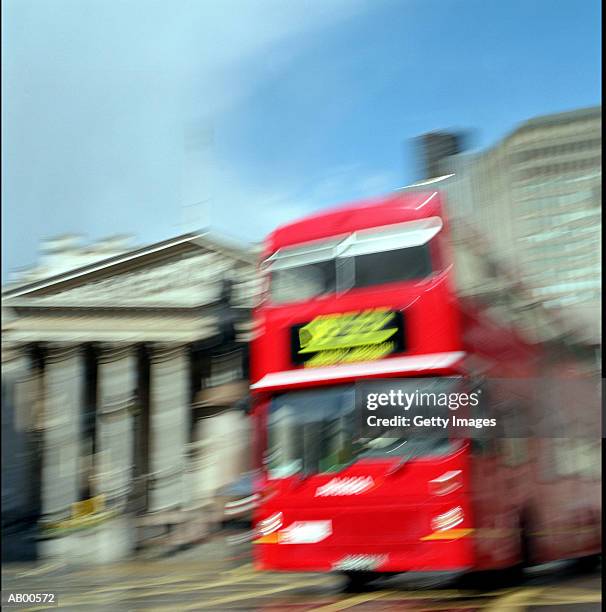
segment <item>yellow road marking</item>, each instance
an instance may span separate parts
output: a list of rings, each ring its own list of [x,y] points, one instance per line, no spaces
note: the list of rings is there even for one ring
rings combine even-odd
[[[536,602],[530,600],[536,599],[538,595],[542,594],[546,589],[545,587],[541,588],[535,588],[531,587],[516,589],[511,593],[492,601],[493,602],[484,609],[493,612],[506,612],[512,610],[524,609]]]
[[[253,591],[226,596],[212,600],[209,600],[202,603],[200,602],[186,606],[181,606],[180,610],[195,610],[201,608],[216,606],[243,600],[252,599],[290,590],[300,587],[307,586],[314,586],[320,583],[316,580],[309,581],[309,579],[302,582],[297,582],[258,591]]]
[[[383,591],[381,592],[368,593],[350,597],[340,601],[313,609],[316,612],[334,612],[347,609],[359,604],[375,600],[386,597],[392,593],[391,591]]]
[[[413,608],[415,612],[449,612],[453,610],[464,610],[469,611],[471,606],[476,609],[483,609],[483,600],[477,601],[477,600],[471,603],[469,602],[453,603],[449,602],[448,604],[444,603],[432,606],[418,607]]]
[[[250,581],[251,575],[243,575],[204,585],[195,585],[190,586],[186,585],[177,586],[171,589],[167,589],[157,590],[153,588],[141,593],[130,594],[126,594],[122,597],[127,600],[138,599],[143,599],[159,595],[168,595],[176,593],[182,594],[193,593],[210,589],[218,588],[222,586],[230,586],[235,584]],[[312,579],[306,578],[303,584],[316,584],[321,585],[326,583],[326,579]],[[295,586],[300,583],[294,583]],[[291,585],[287,588],[293,588]]]
[[[173,593],[189,593],[227,586],[243,582],[250,580],[250,575],[246,574],[246,575],[230,577],[230,578],[203,585],[197,585],[192,587],[182,586],[172,589],[152,590],[148,593],[140,593],[127,596],[127,599],[139,599],[157,595],[165,595]]]
[[[573,603],[594,603],[602,601],[602,596],[601,591],[593,591],[589,589],[582,589],[574,587],[568,588],[558,588],[545,590],[541,597],[541,599],[551,604],[552,603],[562,605]]]
[[[494,596],[490,593],[480,592],[474,591],[442,590],[420,591],[394,591],[386,598],[391,601],[399,599],[414,600],[437,599],[451,600],[454,599],[461,599],[484,598]]]
[[[486,610],[501,610],[518,609],[520,604],[529,605],[564,605],[576,603],[597,603],[602,601],[601,591],[595,591],[588,589],[543,587],[545,588],[523,587],[496,591],[481,592],[477,591],[466,591],[442,590],[409,592],[401,591],[393,591],[385,597],[386,601],[411,600],[425,600],[429,599],[442,600],[451,600],[455,599],[468,600],[472,599],[477,600],[473,605],[477,605],[478,600],[486,600],[487,605],[490,602]],[[444,610],[443,604],[430,607],[424,607],[423,610]],[[467,602],[461,607],[469,608],[471,604]]]
[[[219,575],[245,574],[249,575],[253,574],[252,563],[247,563],[232,569],[217,572],[216,566],[209,565],[209,568],[205,570],[204,565],[193,562],[185,565],[180,564],[176,565],[168,564],[161,568],[153,567],[160,576],[152,575],[138,582],[122,582],[108,586],[99,585],[94,592],[111,592],[116,590],[138,588],[142,586],[156,586],[166,584],[198,580],[203,581],[209,576],[215,577]],[[125,572],[126,568],[98,568],[102,570],[107,569],[114,570],[108,573],[119,572],[124,578],[140,569],[150,569],[145,566],[143,568],[135,567]],[[73,576],[87,576],[96,574],[96,570],[83,570],[74,573]],[[167,569],[171,571],[167,578]]]
[[[66,562],[58,561],[56,562],[50,562],[38,568],[21,572],[16,574],[16,577],[20,578],[27,577],[31,577],[46,573],[65,566]]]
[[[179,577],[175,576],[171,576],[163,579],[159,578],[148,579],[138,582],[133,582],[111,585],[113,586],[98,587],[90,590],[89,593],[109,593],[113,592],[134,590],[140,588],[161,586],[176,583],[181,583],[201,579],[201,577],[191,576],[183,576]]]
[[[110,586],[98,587],[88,592],[93,593],[106,593],[124,590],[131,590],[143,587],[152,587],[165,585],[175,583],[181,583],[191,581],[202,581],[207,577],[202,574],[191,573],[184,575],[174,575],[162,578],[148,578],[142,581],[116,584]],[[250,571],[253,565],[249,563],[223,572],[227,576],[238,572],[241,576],[249,576],[255,572]],[[213,572],[212,575],[216,576],[217,572]],[[233,583],[233,577],[229,580]]]
[[[229,574],[240,573],[245,572],[249,574],[257,573],[252,562],[250,562],[239,566],[225,571],[224,573]]]
[[[89,603],[112,603],[113,597],[93,597],[96,595],[124,593],[125,599],[142,599],[158,595],[168,595],[178,593],[182,594],[229,586],[247,581],[252,578],[255,573],[251,564],[245,564],[231,570],[224,572],[225,578],[221,580],[206,584],[197,584],[193,585],[183,584],[179,585],[175,584],[174,588],[157,589],[153,587],[177,583],[185,583],[189,581],[202,580],[202,577],[193,575],[185,577],[170,577],[160,581],[151,582],[145,581],[116,585],[89,590],[84,599],[80,598],[66,600],[62,598],[62,603],[71,605]],[[278,576],[282,578],[287,576],[273,573],[264,573],[254,577],[263,582],[274,579]],[[140,593],[128,594],[129,591],[148,587],[146,591]],[[326,582],[326,578],[315,579],[314,584],[322,584]],[[240,575],[232,575],[238,572]],[[306,577],[306,581],[311,580]]]
[[[159,595],[168,595],[176,593],[187,593],[228,586],[248,580],[250,575],[243,575],[203,585],[197,585],[192,588],[188,588],[185,586],[176,587],[172,589],[166,589],[158,590],[153,588],[143,593],[125,594],[122,597],[129,600],[134,599],[142,599]],[[116,587],[103,590],[90,591],[91,596],[71,598],[61,598],[62,605],[97,604],[110,603],[114,602],[114,597],[94,597],[103,593],[114,592],[118,593],[130,589],[121,587]],[[36,607],[29,610],[42,610],[47,609],[47,607]]]

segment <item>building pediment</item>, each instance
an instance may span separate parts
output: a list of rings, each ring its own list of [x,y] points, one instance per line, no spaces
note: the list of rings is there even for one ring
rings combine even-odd
[[[3,312],[11,315],[3,320],[3,330],[16,342],[93,341],[170,341],[191,342],[219,333],[220,310],[227,306],[224,291],[226,280],[232,284],[228,305],[241,311],[238,334],[243,338],[248,334],[247,325],[248,314],[254,303],[259,281],[255,273],[254,256],[247,252],[216,245],[207,237],[186,235],[79,268],[5,290],[2,297]]]
[[[154,245],[79,269],[69,270],[62,274],[5,291],[3,295],[4,305],[12,306],[88,308],[129,307],[158,308],[167,307],[193,308],[219,301],[224,280],[228,279],[233,282],[233,297],[237,305],[245,306],[253,299],[257,282],[252,256],[245,252],[230,252],[222,248],[212,249],[212,243],[207,238],[202,244],[197,237],[186,236]]]
[[[223,275],[229,270],[229,263],[221,260],[211,253],[202,253],[178,259],[119,273],[114,276],[98,279],[92,277],[74,287],[64,288],[58,287],[41,295],[36,292],[12,298],[12,303],[25,305],[55,307],[166,307],[170,306],[193,307],[218,300]]]

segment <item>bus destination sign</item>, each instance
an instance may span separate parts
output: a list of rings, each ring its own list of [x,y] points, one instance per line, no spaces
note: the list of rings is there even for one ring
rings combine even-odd
[[[291,330],[291,356],[294,364],[309,367],[316,367],[334,365],[341,363],[375,360],[404,351],[403,317],[401,312],[380,308],[318,316],[309,322],[293,326]]]

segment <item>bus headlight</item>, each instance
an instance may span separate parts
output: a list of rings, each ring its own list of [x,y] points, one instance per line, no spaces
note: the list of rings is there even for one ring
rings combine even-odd
[[[447,512],[434,517],[431,522],[432,531],[443,531],[451,529],[462,523],[464,519],[464,514],[463,510],[459,505]]]
[[[279,544],[310,544],[317,543],[329,537],[332,533],[332,522],[329,520],[319,520],[315,521],[298,521],[294,522],[288,527],[279,533]]]

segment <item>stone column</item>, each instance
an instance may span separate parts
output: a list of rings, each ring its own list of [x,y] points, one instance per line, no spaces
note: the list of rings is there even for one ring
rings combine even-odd
[[[32,427],[33,409],[33,373],[26,346],[2,346],[2,383],[7,392],[7,398],[11,402],[11,406],[14,410],[14,415],[10,417],[20,431]]]
[[[194,428],[194,441],[190,446],[191,451],[190,476],[192,499],[207,500],[213,498],[219,488],[234,481],[250,468],[250,428],[245,416],[234,410],[227,410],[210,417],[199,419]]]
[[[108,507],[124,507],[131,490],[134,458],[134,448],[133,411],[137,382],[137,367],[136,356],[133,346],[103,345],[99,355],[96,448],[97,462],[96,471],[96,492],[104,495]]]
[[[54,522],[70,517],[71,505],[79,499],[79,474],[81,425],[83,396],[83,360],[79,346],[58,346],[50,347],[47,353],[44,376],[44,396],[42,482],[42,508],[43,522]]]
[[[32,511],[29,502],[31,487],[31,478],[30,467],[32,459],[27,437],[28,431],[31,427],[32,400],[28,396],[28,383],[30,376],[30,364],[25,351],[20,347],[2,345],[2,500],[3,512],[8,517],[22,516]]]
[[[152,512],[180,509],[185,499],[184,490],[184,478],[189,427],[190,407],[189,387],[190,381],[190,363],[186,345],[166,345],[160,344],[154,346],[151,352],[150,378],[150,480],[148,510]]]
[[[206,420],[210,428],[209,434],[215,443],[214,448],[219,460],[219,480],[218,485],[219,487],[232,483],[249,467],[246,458],[248,442],[246,417],[241,412],[233,410],[226,410],[212,420]]]
[[[209,419],[199,418],[196,423],[194,429],[194,440],[191,446],[191,460],[190,467],[191,475],[190,479],[191,485],[191,496],[193,500],[208,502],[212,499],[219,482],[219,458],[213,445],[213,441],[207,434],[205,430],[205,423]]]

